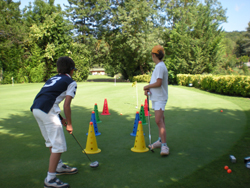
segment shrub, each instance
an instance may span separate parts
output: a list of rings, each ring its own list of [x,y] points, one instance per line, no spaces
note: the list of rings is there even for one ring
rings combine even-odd
[[[32,68],[30,72],[30,78],[31,82],[35,83],[36,82],[43,82],[45,75],[45,63],[41,63],[36,67]]]
[[[250,77],[248,76],[236,75],[228,75],[222,76],[214,75],[208,74],[210,75],[201,75],[179,74],[178,73],[177,78],[178,85],[189,86],[190,83],[192,83],[194,87],[202,89],[207,91],[214,92],[222,94],[240,96],[249,97],[250,95]]]
[[[141,82],[148,82],[149,84],[151,77],[151,75],[144,74],[142,75],[135,76],[132,78],[132,82],[136,82],[134,81]]]

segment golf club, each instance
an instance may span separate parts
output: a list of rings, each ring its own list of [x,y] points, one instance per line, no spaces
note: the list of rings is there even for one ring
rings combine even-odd
[[[151,130],[150,125],[150,117],[149,104],[149,100],[150,92],[148,92],[147,95],[148,111],[148,120],[149,134],[149,145],[151,145],[151,131],[150,128]],[[152,145],[150,149],[153,153],[155,151],[152,149]]]
[[[81,148],[83,153],[85,153],[90,162],[91,162],[90,167],[95,168],[99,166],[99,165],[98,161],[92,162],[91,160],[87,154],[84,150],[83,148],[76,138],[72,132],[72,135],[78,144]]]

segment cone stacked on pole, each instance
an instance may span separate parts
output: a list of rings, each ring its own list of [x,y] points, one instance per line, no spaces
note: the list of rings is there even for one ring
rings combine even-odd
[[[101,115],[110,115],[108,107],[107,99],[104,100],[103,113],[102,111]]]
[[[149,150],[146,146],[144,136],[143,130],[142,123],[140,120],[138,124],[137,134],[135,140],[134,147],[131,148],[131,151],[140,153],[149,151]]]
[[[137,132],[138,124],[140,120],[139,112],[137,110],[134,122],[133,132],[129,135],[133,136],[136,136]]]
[[[147,125],[146,118],[145,116],[143,104],[141,105],[140,114],[140,120],[142,121],[142,125]]]
[[[92,111],[91,120],[90,120],[93,124],[94,128],[94,132],[96,136],[100,135],[102,134],[98,131],[98,127],[96,122],[95,113],[96,112]],[[88,134],[89,133],[85,134],[88,135]]]
[[[144,108],[144,110],[145,116],[149,116],[147,115],[151,116],[152,115],[148,113],[148,104],[147,99],[145,99]]]
[[[96,121],[97,123],[101,123],[103,121],[100,121],[98,109],[97,103],[95,103],[94,109]]]
[[[93,122],[90,122],[89,127],[87,140],[86,147],[84,150],[87,154],[93,154],[100,153],[101,151],[98,147],[96,139],[94,127]]]

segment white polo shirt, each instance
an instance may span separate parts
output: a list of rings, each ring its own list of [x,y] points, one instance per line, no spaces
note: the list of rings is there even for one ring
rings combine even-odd
[[[160,87],[154,88],[150,88],[151,96],[150,95],[150,100],[155,101],[167,101],[168,99],[168,71],[163,61],[162,61],[157,64],[156,65],[154,70],[152,74],[150,84],[152,84],[156,82],[158,78],[162,79],[162,85]]]

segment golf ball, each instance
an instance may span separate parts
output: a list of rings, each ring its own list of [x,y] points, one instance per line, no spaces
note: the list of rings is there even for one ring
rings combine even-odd
[[[227,173],[231,173],[232,171],[233,170],[229,169],[228,168]]]
[[[225,166],[224,169],[227,170],[230,168],[227,166]]]

